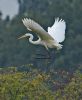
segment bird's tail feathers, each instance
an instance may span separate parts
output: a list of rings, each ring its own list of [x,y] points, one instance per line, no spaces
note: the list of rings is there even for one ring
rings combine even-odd
[[[57,50],[63,49],[62,48],[63,45],[59,44],[58,44],[57,46]]]

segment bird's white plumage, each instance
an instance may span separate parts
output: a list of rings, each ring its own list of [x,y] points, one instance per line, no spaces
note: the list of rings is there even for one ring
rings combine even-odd
[[[35,33],[39,36],[41,36],[39,37],[43,40],[47,40],[45,41],[52,39],[50,40],[55,40],[48,34],[49,33],[45,31],[38,23],[31,19],[25,18],[22,20],[23,23],[29,31],[33,31]]]
[[[48,32],[59,44],[59,42],[63,42],[65,38],[65,33],[66,25],[65,21],[61,19],[60,21],[58,17],[56,20],[55,18],[55,21],[52,27],[48,27]]]
[[[26,34],[18,38],[20,39],[25,37],[29,37],[27,36],[31,37],[29,38],[29,42],[31,42],[33,44],[39,44],[45,46],[48,51],[48,48],[57,48],[57,50],[61,49],[62,47],[62,45],[58,42],[60,42],[64,41],[65,37],[65,32],[66,26],[65,21],[61,19],[60,21],[59,18],[55,19],[55,21],[52,27],[48,27],[48,32],[43,29],[38,23],[31,19],[25,18],[22,20],[22,21],[24,25],[25,25],[28,30],[33,32],[36,33],[39,38],[37,41],[33,41],[33,35],[31,34],[26,33]]]

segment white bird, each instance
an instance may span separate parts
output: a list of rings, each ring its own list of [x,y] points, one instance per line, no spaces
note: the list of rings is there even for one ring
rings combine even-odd
[[[62,47],[62,45],[60,43],[64,41],[65,37],[65,33],[66,25],[65,21],[61,19],[60,21],[59,18],[56,18],[54,24],[50,27],[48,27],[48,32],[43,29],[39,24],[32,20],[27,18],[24,18],[22,21],[23,23],[29,31],[35,32],[38,37],[38,40],[37,41],[33,41],[33,35],[29,33],[27,33],[24,35],[18,38],[19,39],[26,37],[29,37],[29,42],[36,45],[40,44],[41,45],[45,46],[48,51],[48,48],[57,48],[57,50],[61,49]]]

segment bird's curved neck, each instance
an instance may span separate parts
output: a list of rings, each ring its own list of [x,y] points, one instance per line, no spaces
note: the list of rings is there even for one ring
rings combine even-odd
[[[29,42],[33,44],[37,44],[35,45],[40,44],[41,38],[38,36],[39,39],[37,41],[33,41],[33,35],[29,33],[27,33],[27,36],[29,36]]]

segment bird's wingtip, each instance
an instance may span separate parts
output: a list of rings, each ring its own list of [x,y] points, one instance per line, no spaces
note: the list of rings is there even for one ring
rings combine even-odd
[[[62,22],[66,23],[64,19],[61,18],[61,20],[58,16],[56,19],[55,17],[55,22]]]

